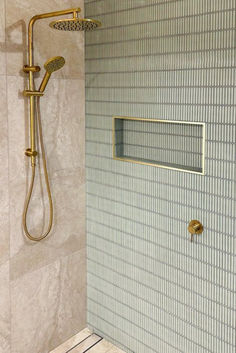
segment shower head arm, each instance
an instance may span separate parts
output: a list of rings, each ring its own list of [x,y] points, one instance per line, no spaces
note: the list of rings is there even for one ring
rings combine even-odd
[[[34,22],[39,19],[43,19],[48,18],[60,16],[67,14],[73,14],[81,12],[81,8],[71,8],[69,9],[47,13],[36,15],[32,17],[30,22],[32,21]]]
[[[33,28],[34,24],[37,20],[49,18],[66,15],[67,14],[73,14],[75,18],[76,17],[77,13],[81,12],[81,8],[73,8],[69,9],[58,11],[47,13],[36,15],[32,17],[29,23],[28,30],[28,54],[29,66],[32,67],[33,65]]]

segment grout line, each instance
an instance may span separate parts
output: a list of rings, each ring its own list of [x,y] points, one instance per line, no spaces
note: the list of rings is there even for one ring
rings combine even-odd
[[[85,58],[85,62],[97,61],[101,60],[105,60],[124,59],[144,58],[156,57],[171,56],[175,56],[177,55],[182,56],[192,54],[203,54],[205,53],[217,55],[218,53],[222,51],[227,52],[232,51],[232,53],[235,49],[235,46],[230,47],[232,46],[227,47],[221,46],[223,47],[217,48],[202,49],[188,50],[178,50],[165,52],[165,51],[161,52],[161,51],[153,53],[147,53],[149,52],[143,54],[136,51],[136,54],[122,55],[108,56],[104,56],[104,57],[98,54],[100,56],[94,56],[90,57],[88,55],[86,60]]]
[[[134,42],[146,40],[154,40],[166,38],[171,38],[188,36],[195,35],[202,35],[211,34],[216,32],[216,28],[211,30],[190,32],[175,34],[177,33],[171,34],[156,36],[141,37],[135,38],[126,39],[114,41],[100,42],[94,42],[86,44],[87,49],[93,47],[91,46],[109,45],[113,45],[130,42]],[[231,31],[235,31],[235,27],[229,27],[227,28],[217,29],[217,32]]]

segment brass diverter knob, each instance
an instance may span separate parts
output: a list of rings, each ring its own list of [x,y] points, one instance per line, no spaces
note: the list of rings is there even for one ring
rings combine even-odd
[[[200,221],[196,220],[193,220],[189,223],[188,230],[191,234],[191,241],[192,243],[193,239],[194,234],[200,234],[202,233],[204,229],[203,226]]]

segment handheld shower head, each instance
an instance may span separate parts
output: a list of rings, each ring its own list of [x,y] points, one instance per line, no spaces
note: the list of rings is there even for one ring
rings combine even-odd
[[[39,89],[40,92],[44,92],[45,89],[52,73],[60,69],[64,66],[65,62],[65,60],[64,58],[60,56],[55,56],[57,57],[50,58],[44,65],[46,72],[43,79]]]
[[[60,69],[65,65],[65,60],[64,58],[60,56],[55,56],[57,57],[50,58],[44,65],[45,70],[49,73],[51,74],[51,73]]]
[[[91,31],[101,26],[101,22],[93,19],[89,19],[85,18],[83,19],[76,17],[73,18],[57,20],[50,23],[50,27],[51,27],[58,30],[71,31]]]

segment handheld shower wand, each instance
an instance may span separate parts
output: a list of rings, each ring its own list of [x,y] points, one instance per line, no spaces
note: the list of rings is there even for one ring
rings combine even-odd
[[[39,88],[39,90],[35,90],[34,73],[40,71],[40,67],[35,65],[33,61],[33,30],[35,22],[38,20],[70,14],[73,16],[72,18],[54,21],[50,25],[52,28],[66,31],[89,31],[101,26],[101,22],[91,19],[84,19],[77,17],[81,10],[80,8],[73,8],[60,11],[53,12],[37,15],[30,20],[28,28],[28,56],[29,64],[24,66],[23,71],[29,75],[29,89],[24,91],[24,95],[30,99],[30,138],[31,146],[25,150],[25,155],[31,158],[32,177],[25,203],[23,214],[23,226],[25,234],[30,240],[39,241],[45,238],[51,231],[53,220],[53,205],[47,169],[45,151],[44,151],[42,127],[39,111],[39,98],[44,95],[44,92],[52,73],[63,67],[65,63],[65,59],[60,56],[54,57],[48,60],[44,65],[46,72]],[[39,139],[41,146],[42,157],[45,180],[49,202],[50,213],[49,222],[47,229],[44,233],[38,236],[31,235],[27,227],[27,215],[34,185],[35,178],[36,158],[38,157],[38,153],[36,149],[35,136],[36,131],[35,126],[38,122]],[[37,113],[35,117],[35,107],[37,107]],[[37,97],[37,104],[35,104],[35,100]]]
[[[50,58],[44,65],[44,67],[46,71],[41,84],[38,91],[32,90],[34,91],[28,90],[24,90],[23,93],[26,96],[34,96],[38,97],[43,96],[44,92],[52,73],[60,69],[64,66],[65,62],[65,60],[64,58],[60,56],[55,56],[57,57]]]
[[[59,56],[49,59],[44,65],[44,67],[46,71],[44,77],[40,86],[39,91],[43,93],[44,92],[50,78],[52,73],[62,68],[65,64],[65,60],[63,57]]]

